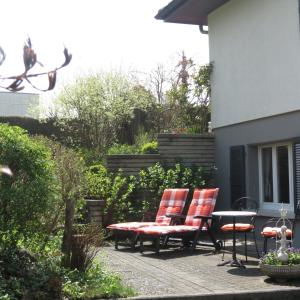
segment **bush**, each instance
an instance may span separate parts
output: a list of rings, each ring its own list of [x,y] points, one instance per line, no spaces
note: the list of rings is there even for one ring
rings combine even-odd
[[[157,141],[151,141],[153,142],[149,142],[143,145],[141,149],[141,153],[146,154],[157,154],[158,152],[158,145]]]
[[[122,144],[114,144],[113,146],[108,149],[108,155],[112,155],[129,154],[137,154],[139,153],[139,149],[134,145]]]
[[[83,271],[64,269],[60,267],[60,256],[41,256],[35,257],[28,252],[17,248],[13,251],[1,252],[0,259],[1,259],[0,278],[0,299],[14,300],[29,299],[33,300],[64,299],[76,299],[115,298],[133,296],[135,293],[130,287],[123,285],[119,276],[113,273],[109,272],[96,261],[87,271]]]
[[[133,176],[128,178],[122,175],[122,171],[119,171],[115,174],[109,172],[102,164],[92,166],[88,169],[86,173],[87,187],[86,195],[90,198],[101,199],[105,200],[103,226],[105,227],[113,222],[123,221],[131,206],[131,202],[129,201],[129,197],[135,189],[135,179]]]
[[[101,265],[96,263],[86,272],[72,271],[66,271],[64,275],[63,292],[67,299],[83,299],[108,298],[114,298],[133,296],[136,294],[134,292],[130,287],[123,285],[119,276],[104,269]]]
[[[19,241],[24,240],[39,238],[45,233],[45,220],[51,213],[55,201],[57,201],[56,193],[55,172],[55,167],[51,158],[51,152],[40,142],[30,139],[26,131],[21,128],[0,124],[0,160],[1,164],[8,165],[11,169],[13,173],[13,177],[1,176],[0,181],[1,196],[0,201],[0,245],[4,247],[15,244]]]
[[[193,168],[185,167],[179,163],[175,164],[174,168],[164,168],[159,162],[150,167],[145,170],[141,170],[139,174],[139,179],[138,186],[148,192],[148,196],[144,197],[143,204],[143,210],[146,211],[151,207],[151,210],[156,210],[160,202],[161,196],[165,188],[188,188],[192,190],[196,188],[202,188],[208,185],[213,175],[211,169],[206,169],[202,167],[191,167]]]
[[[2,251],[0,255],[1,262],[0,277],[0,299],[61,299],[62,285],[62,281],[59,272],[59,260],[56,258],[43,257],[38,259],[25,250],[21,250],[16,248],[17,249],[6,251]]]

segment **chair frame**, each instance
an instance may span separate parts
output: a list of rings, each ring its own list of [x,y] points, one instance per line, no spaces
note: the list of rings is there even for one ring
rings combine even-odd
[[[126,229],[112,228],[108,230],[111,230],[113,233],[115,249],[118,250],[121,243],[119,242],[129,240],[129,247],[133,250],[134,250],[138,240],[138,236],[134,229]],[[180,190],[186,190],[186,196],[183,202],[182,210],[184,209],[185,203],[189,193],[189,189],[185,188],[175,188],[173,189]],[[165,225],[165,226],[174,225],[176,221],[174,220],[170,217],[171,218],[169,225]],[[122,243],[122,245],[128,246],[128,243]],[[147,226],[149,225],[141,225],[141,227]],[[141,221],[141,223],[149,223],[145,222]],[[165,217],[169,217],[168,215],[165,215]],[[159,206],[157,212],[157,214],[159,210]],[[149,222],[150,223],[156,223],[154,222]],[[171,189],[173,188],[169,188],[167,189]]]
[[[202,215],[196,215],[192,217],[196,219],[201,219],[200,223],[197,230],[186,231],[182,232],[175,232],[156,234],[146,234],[139,232],[138,234],[138,238],[140,242],[140,252],[143,253],[145,249],[144,241],[151,241],[155,249],[156,254],[159,255],[160,250],[161,246],[166,247],[168,242],[170,238],[175,239],[182,239],[183,247],[192,246],[188,248],[193,252],[198,244],[203,244],[198,242],[200,236],[203,232],[208,235],[212,243],[208,245],[215,247],[215,251],[220,251],[222,248],[222,241],[217,241],[211,229],[210,221],[212,220],[212,216]],[[188,216],[180,214],[170,214],[167,216],[172,218],[172,222],[176,224],[181,223]],[[201,229],[205,226],[205,230]]]
[[[184,248],[189,246],[191,240],[191,245],[190,249],[191,253],[195,250],[196,246],[200,244],[198,241],[201,234],[207,234],[211,240],[212,244],[204,244],[207,246],[213,246],[216,252],[222,250],[222,241],[216,239],[211,229],[211,225],[207,221],[212,219],[211,215],[210,217],[201,215],[197,215],[199,216],[194,216],[194,218],[201,218],[202,220],[199,226],[199,229],[193,231],[187,232],[182,232],[174,233],[174,232],[166,234],[156,235],[145,234],[139,233],[138,236],[140,243],[140,253],[143,253],[145,250],[144,241],[152,241],[155,249],[155,254],[159,255],[161,247],[166,247],[168,242],[170,238],[178,239],[182,239],[183,246]],[[207,230],[202,230],[202,226],[206,226]],[[173,216],[177,218],[182,216]]]
[[[293,237],[295,234],[296,224],[298,219],[299,221],[300,217],[300,200],[298,200],[296,206],[295,212],[295,216],[292,223],[291,229],[292,233],[291,237],[287,237],[287,241],[288,239],[290,242],[290,246],[291,246],[293,238]],[[269,226],[271,225],[275,225],[270,227],[279,228],[275,226],[279,218],[271,218],[262,225],[261,233],[262,231],[263,233],[264,228]],[[277,236],[263,236],[264,241],[263,244],[263,253],[266,254],[267,252],[268,240],[271,239],[278,239],[279,237],[277,233]]]

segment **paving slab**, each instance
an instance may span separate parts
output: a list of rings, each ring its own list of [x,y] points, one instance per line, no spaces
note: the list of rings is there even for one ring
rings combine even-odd
[[[217,266],[218,263],[222,262],[222,253],[217,254],[213,252],[213,249],[208,247],[198,247],[192,255],[189,251],[178,248],[163,249],[158,257],[154,252],[147,252],[140,254],[138,250],[134,251],[124,248],[116,251],[113,246],[105,246],[99,255],[100,260],[104,261],[110,270],[114,271],[120,274],[125,282],[134,288],[139,296],[129,299],[166,299],[212,299],[216,300],[220,299],[224,300],[229,299],[286,299],[300,299],[300,280],[289,281],[282,283],[277,283],[262,275],[259,269],[258,260],[251,251],[247,263],[245,263],[246,269],[228,266]],[[225,253],[225,260],[230,258],[230,247]],[[238,252],[238,258],[244,259],[242,252]]]

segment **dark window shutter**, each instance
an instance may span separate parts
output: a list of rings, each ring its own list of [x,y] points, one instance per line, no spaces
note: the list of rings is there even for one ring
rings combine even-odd
[[[294,187],[295,195],[294,199],[295,209],[297,204],[297,203],[300,199],[300,142],[299,144],[298,142],[294,144]]]
[[[241,197],[245,196],[246,192],[245,173],[245,147],[246,146],[243,145],[239,146],[234,146],[230,148],[230,175],[231,197],[231,204],[237,199]]]

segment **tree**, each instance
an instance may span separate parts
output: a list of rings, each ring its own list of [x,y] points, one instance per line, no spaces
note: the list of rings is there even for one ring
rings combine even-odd
[[[183,52],[181,58],[176,67],[172,80],[171,87],[167,92],[167,116],[169,119],[169,123],[172,128],[177,128],[179,129],[188,128],[194,132],[207,132],[208,128],[208,123],[210,120],[210,95],[211,91],[210,82],[210,77],[212,70],[212,64],[200,66],[196,66],[191,59],[188,59]]]
[[[68,132],[71,138],[70,143],[76,146],[93,149],[99,153],[104,153],[107,148],[113,143],[117,141],[117,133],[123,125],[133,119],[136,109],[144,111],[153,104],[153,96],[142,87],[138,85],[127,76],[121,73],[111,72],[109,73],[101,73],[79,78],[74,83],[64,87],[63,91],[59,95],[56,100],[56,110],[53,115],[64,131]]]
[[[84,166],[78,155],[72,149],[68,149],[57,143],[52,143],[51,146],[56,164],[60,196],[62,201],[65,205],[64,230],[62,244],[62,251],[63,255],[62,260],[62,265],[68,269],[71,265],[71,256],[72,244],[73,228],[76,205],[82,197],[82,192],[84,189]]]

